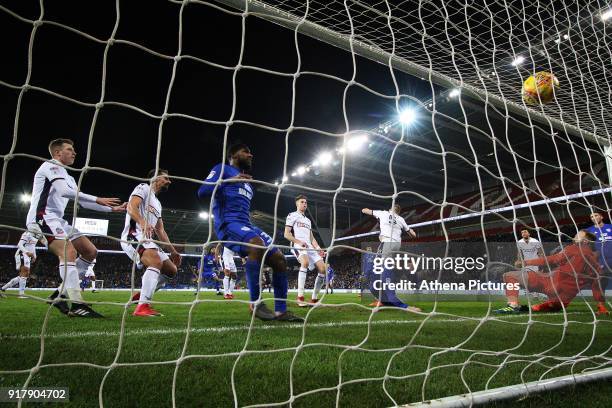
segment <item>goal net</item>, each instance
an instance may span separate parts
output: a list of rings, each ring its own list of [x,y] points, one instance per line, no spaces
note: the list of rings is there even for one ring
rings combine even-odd
[[[125,214],[108,214],[108,236],[91,240],[98,246],[97,287],[106,290],[82,295],[105,319],[68,319],[47,303],[47,292],[26,290],[26,299],[19,299],[11,292],[0,303],[3,319],[0,388],[67,387],[74,405],[127,406],[303,406],[393,406],[427,404],[458,406],[529,397],[533,392],[550,392],[550,398],[571,398],[564,390],[573,385],[590,382],[589,398],[602,398],[597,385],[612,378],[612,319],[601,310],[612,306],[601,299],[612,274],[605,247],[610,219],[612,91],[608,77],[612,54],[609,37],[612,9],[600,1],[581,2],[284,0],[158,0],[143,6],[122,0],[66,5],[42,0],[0,3],[0,22],[15,38],[3,52],[0,97],[7,109],[0,120],[3,167],[0,191],[3,280],[16,277],[12,252],[24,228],[33,173],[48,158],[47,143],[56,137],[74,138],[78,160],[68,169],[83,192],[126,200],[138,183],[151,183],[147,170],[167,170],[172,184],[160,197],[166,234],[184,259],[171,288],[157,293],[152,304],[166,315],[147,320],[133,316],[132,294],[140,289],[142,270],[120,251]],[[216,237],[213,204],[221,184],[217,181],[211,199],[198,200],[196,193],[215,164],[226,162],[229,147],[237,140],[248,145],[253,153],[251,221],[271,236],[271,246],[285,253],[289,272],[288,308],[306,320],[302,323],[260,322],[249,313],[240,258],[235,299],[218,297],[213,290],[223,279],[223,273],[204,278],[205,250],[225,242]],[[291,254],[285,223],[299,193],[308,197],[307,216],[329,267],[318,302],[302,309],[294,291],[302,266]],[[527,104],[522,96],[523,82],[540,71],[553,74],[559,82],[549,103]],[[573,239],[598,222],[593,257],[577,272],[570,255]],[[32,279],[51,292],[58,286],[57,259],[46,253],[32,264]],[[385,245],[384,223],[399,223],[389,211],[398,203],[407,226],[400,245]],[[554,280],[563,263],[575,289],[570,300],[561,297]],[[534,257],[554,256],[528,266],[519,241],[540,240]],[[274,276],[262,269],[261,298],[272,304]],[[95,214],[71,201],[65,216],[70,220]],[[309,271],[306,282],[306,303],[313,290],[317,271]],[[374,282],[396,285],[381,290]],[[516,282],[517,294],[507,287]]]

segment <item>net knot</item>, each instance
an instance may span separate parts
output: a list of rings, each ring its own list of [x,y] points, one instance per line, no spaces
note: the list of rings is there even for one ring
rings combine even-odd
[[[39,20],[34,21],[33,24],[34,27],[38,27],[42,25],[43,23],[43,21],[39,19]]]

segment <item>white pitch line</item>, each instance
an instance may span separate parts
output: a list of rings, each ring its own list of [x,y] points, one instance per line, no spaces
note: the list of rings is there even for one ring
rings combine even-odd
[[[119,337],[120,331],[90,331],[84,332],[72,331],[63,333],[45,334],[45,339],[51,339],[74,338],[99,336],[112,337]],[[125,330],[124,336],[162,335],[186,334],[187,329],[139,329],[137,330]],[[242,325],[240,326],[193,328],[189,332],[193,334],[222,333],[240,331],[249,331],[250,325]],[[346,322],[308,323],[306,328],[346,327],[365,326],[369,325],[367,321],[348,321]],[[303,323],[287,324],[256,325],[251,328],[254,330],[270,330],[303,329]],[[369,323],[373,326],[393,324],[420,324],[423,320],[375,320]],[[0,334],[0,339],[5,340],[13,340],[40,339],[40,334],[4,335]],[[426,325],[434,323],[463,322],[479,322],[478,318],[459,318],[455,319],[439,319],[429,320]],[[518,315],[500,316],[493,317],[498,320],[521,318],[529,317],[523,313]],[[586,312],[571,312],[565,314],[570,315],[591,314]],[[563,313],[549,313],[544,316],[550,316],[563,315]],[[152,320],[157,318],[149,318]]]

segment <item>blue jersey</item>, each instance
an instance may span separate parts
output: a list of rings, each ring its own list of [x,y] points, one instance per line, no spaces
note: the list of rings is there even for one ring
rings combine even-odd
[[[219,184],[215,193],[212,205],[215,222],[215,232],[219,235],[220,230],[226,225],[230,223],[250,224],[250,211],[251,201],[253,197],[253,191],[250,182],[231,182]],[[224,165],[222,170],[222,164],[217,164],[210,172],[205,181],[213,183],[220,179],[225,180],[236,176],[241,173],[239,169],[228,164]],[[202,198],[213,193],[215,186],[214,184],[203,184],[198,191],[198,197]]]
[[[334,270],[330,267],[328,267],[327,270],[327,277],[328,281],[332,281],[334,278]]]
[[[203,261],[202,273],[213,272],[213,270],[216,265],[215,259],[214,255],[210,254],[208,254],[204,256]],[[198,259],[197,266],[198,272],[200,269],[200,259],[199,261]]]
[[[219,240],[224,241],[249,242],[256,237],[260,238],[266,246],[271,246],[272,238],[256,226],[252,225],[250,219],[250,209],[253,192],[250,182],[243,181],[239,182],[223,182],[218,185],[212,202],[215,232]],[[212,183],[234,177],[240,174],[240,170],[234,166],[217,164],[210,172],[205,181]],[[248,254],[249,247],[238,244],[225,243],[225,247],[243,256]],[[215,188],[215,184],[204,184],[198,190],[198,197],[203,198],[212,194]],[[278,248],[272,248],[268,251],[268,255],[278,252]]]
[[[595,244],[595,248],[599,253],[600,263],[605,266],[612,267],[612,224],[604,224],[600,227],[592,226],[586,229],[589,232],[593,233],[597,239]]]

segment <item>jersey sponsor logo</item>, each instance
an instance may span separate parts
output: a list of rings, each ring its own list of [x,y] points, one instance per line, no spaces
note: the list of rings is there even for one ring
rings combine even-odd
[[[295,226],[305,228],[310,228],[310,224],[305,223],[303,222],[299,222],[299,221],[295,223]]]
[[[150,205],[148,207],[148,212],[152,214],[156,217],[159,218],[160,216],[159,212],[157,210],[154,206]]]
[[[250,186],[249,187],[248,190],[244,188],[239,188],[239,194],[245,196],[250,200],[252,199],[253,194],[251,189]],[[248,185],[249,184],[245,184],[245,187],[249,186]]]
[[[213,178],[216,174],[216,171],[214,170],[212,170],[207,177],[206,180]]]

